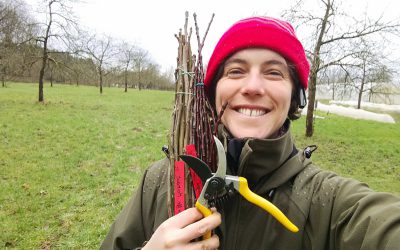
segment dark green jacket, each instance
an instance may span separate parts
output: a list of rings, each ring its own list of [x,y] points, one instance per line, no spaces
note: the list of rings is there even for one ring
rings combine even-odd
[[[319,169],[303,156],[303,152],[296,152],[289,131],[280,138],[269,140],[250,139],[245,142],[236,166],[230,166],[230,173],[246,177],[252,190],[272,202],[286,214],[301,230],[296,234],[288,231],[263,210],[245,200],[239,194],[230,200],[221,211],[222,223],[218,231],[221,245],[219,249],[239,250],[264,249],[273,250],[322,249],[341,249],[346,250],[361,249],[400,250],[400,198],[391,194],[374,192],[364,184],[354,180],[340,177],[333,173]],[[167,219],[167,170],[169,161],[165,158],[151,166],[145,173],[136,193],[116,219],[100,249],[133,249],[141,247],[149,239],[160,224]]]

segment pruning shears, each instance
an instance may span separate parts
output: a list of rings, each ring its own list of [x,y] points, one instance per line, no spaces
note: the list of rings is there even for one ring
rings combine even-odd
[[[216,172],[212,173],[208,165],[200,159],[189,155],[181,155],[179,156],[200,178],[203,182],[203,188],[197,200],[195,205],[205,218],[206,217],[212,214],[211,208],[228,197],[235,193],[234,190],[238,192],[248,201],[260,207],[270,214],[287,229],[292,232],[298,232],[299,230],[274,204],[254,193],[249,189],[247,180],[243,177],[228,175],[226,173],[226,156],[224,148],[222,144],[217,137],[214,136],[214,140],[217,148],[218,160],[218,167]],[[203,235],[203,239],[207,239],[211,237],[211,230]]]

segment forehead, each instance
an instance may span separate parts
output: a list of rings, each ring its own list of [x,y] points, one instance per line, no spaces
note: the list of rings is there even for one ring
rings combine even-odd
[[[235,53],[226,60],[226,64],[229,64],[231,62],[237,61],[239,60],[244,62],[253,63],[251,62],[258,63],[263,63],[271,61],[275,61],[282,64],[283,65],[287,66],[287,63],[284,57],[283,57],[278,53],[274,51],[264,48],[247,48],[249,49],[244,49],[239,51]]]

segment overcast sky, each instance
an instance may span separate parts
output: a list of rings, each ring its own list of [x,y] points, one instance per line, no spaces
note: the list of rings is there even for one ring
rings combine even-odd
[[[295,1],[285,0],[244,0],[240,1],[232,0],[158,0],[84,0],[75,11],[79,18],[82,26],[97,33],[101,33],[136,44],[149,52],[154,62],[162,66],[163,71],[176,66],[177,47],[178,43],[174,36],[184,24],[184,12],[189,10],[190,18],[190,25],[193,25],[193,12],[197,13],[201,33],[203,35],[212,13],[216,14],[203,50],[204,63],[207,62],[212,50],[222,33],[237,20],[257,14],[279,17],[282,10],[287,9]],[[346,0],[345,4],[351,14],[360,15],[365,10],[372,15],[376,16],[384,12],[388,19],[399,18],[400,5],[398,0]],[[316,5],[318,0],[306,0],[310,4]],[[192,36],[192,44],[196,43],[195,36]],[[32,4],[38,0],[26,0]]]

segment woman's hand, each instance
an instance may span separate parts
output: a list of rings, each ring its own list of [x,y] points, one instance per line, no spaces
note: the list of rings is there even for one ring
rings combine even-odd
[[[190,208],[172,217],[165,221],[159,226],[143,249],[145,250],[158,249],[217,249],[219,246],[219,239],[217,235],[213,235],[210,239],[192,242],[192,240],[200,237],[208,231],[213,230],[221,224],[221,216],[214,208],[212,215],[203,218],[203,215],[199,212],[197,208]]]

